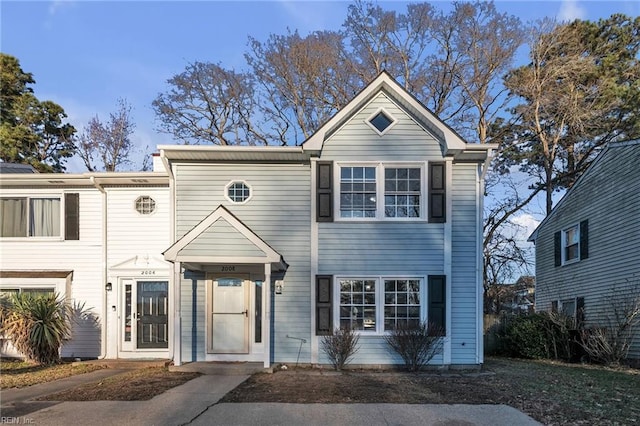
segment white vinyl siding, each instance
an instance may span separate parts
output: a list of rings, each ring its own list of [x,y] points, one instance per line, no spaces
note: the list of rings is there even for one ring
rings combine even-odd
[[[72,284],[66,296],[72,302],[84,303],[85,308],[94,315],[86,321],[74,322],[72,339],[65,343],[62,350],[62,357],[98,357],[101,351],[100,342],[100,326],[104,294],[102,248],[104,244],[102,236],[102,197],[98,189],[73,189],[72,192],[79,193],[80,203],[80,240],[66,241],[59,238],[8,239],[0,243],[0,270],[24,270],[53,271],[64,270],[73,271]],[[62,198],[62,191],[32,189],[29,195],[34,198]],[[24,196],[24,190],[2,189],[3,197]],[[37,258],[37,263],[32,262]]]

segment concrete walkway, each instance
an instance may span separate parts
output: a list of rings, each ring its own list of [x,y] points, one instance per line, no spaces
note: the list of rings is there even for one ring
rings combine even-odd
[[[249,375],[204,375],[146,401],[49,402],[32,400],[47,393],[57,392],[62,388],[102,379],[107,375],[120,374],[119,370],[102,370],[94,372],[67,379],[22,389],[5,390],[0,393],[2,408],[1,415],[3,423],[46,425],[155,425],[159,426],[196,425],[364,425],[368,426],[385,425],[535,425],[539,424],[516,409],[503,405],[366,404],[291,404],[269,403],[217,403],[224,395],[247,379]]]

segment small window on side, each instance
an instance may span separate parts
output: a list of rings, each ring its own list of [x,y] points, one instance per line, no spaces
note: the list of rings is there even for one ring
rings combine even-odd
[[[135,204],[135,208],[138,213],[142,215],[148,215],[154,212],[156,207],[156,202],[152,197],[148,196],[141,196],[136,199]]]
[[[225,189],[225,195],[227,199],[233,203],[240,204],[247,202],[250,198],[252,194],[251,187],[242,181],[233,181],[228,184]]]

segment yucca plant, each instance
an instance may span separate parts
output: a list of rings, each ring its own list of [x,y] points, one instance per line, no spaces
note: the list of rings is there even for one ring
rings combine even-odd
[[[34,294],[25,292],[12,294],[9,298],[2,303],[0,317],[2,333],[8,338],[13,346],[29,361],[41,364],[51,364],[60,361],[60,349],[65,339],[70,337],[71,330],[72,308],[64,299],[56,294]]]

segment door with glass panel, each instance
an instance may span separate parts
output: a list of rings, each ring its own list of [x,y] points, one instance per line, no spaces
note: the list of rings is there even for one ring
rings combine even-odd
[[[168,281],[142,281],[124,280],[122,289],[123,307],[121,326],[122,351],[132,351],[138,349],[168,349]]]
[[[210,323],[209,349],[211,353],[217,353],[221,354],[230,353],[249,353],[249,293],[250,281],[244,277],[217,277],[211,282]]]

